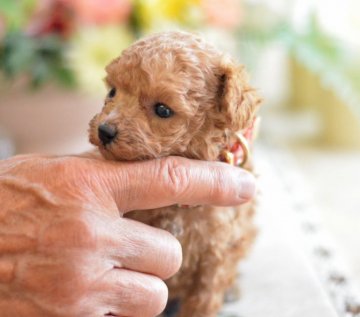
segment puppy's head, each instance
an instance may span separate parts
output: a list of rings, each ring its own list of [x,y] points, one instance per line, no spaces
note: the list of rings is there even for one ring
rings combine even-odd
[[[97,146],[105,158],[117,160],[140,160],[173,155],[208,160],[216,160],[228,139],[229,134],[245,128],[251,124],[260,101],[256,93],[248,84],[244,69],[222,54],[199,37],[192,34],[180,32],[168,32],[151,36],[137,42],[124,51],[121,56],[110,63],[106,68],[107,74],[106,80],[109,90],[102,112],[96,115],[90,123],[90,142]]]

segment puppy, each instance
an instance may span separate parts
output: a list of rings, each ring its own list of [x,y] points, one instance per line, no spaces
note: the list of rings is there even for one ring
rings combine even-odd
[[[246,169],[251,169],[251,162],[243,156],[247,154],[243,139],[251,131],[260,99],[255,91],[248,83],[244,68],[240,66],[196,35],[182,32],[168,32],[157,34],[138,41],[127,49],[106,67],[107,75],[106,80],[109,90],[102,112],[96,115],[90,123],[90,142],[97,146],[100,152],[106,159],[123,161],[144,160],[175,155],[193,159],[213,161],[220,160],[237,163],[241,160]],[[253,202],[241,206],[231,207],[197,206],[189,207],[176,205],[145,212],[135,211],[126,216],[150,225],[167,230],[176,236],[183,248],[183,263],[179,272],[167,282],[170,300],[175,299],[180,302],[179,317],[215,317],[222,305],[225,293],[235,281],[238,261],[245,256],[255,236],[255,230],[252,222],[253,212]]]

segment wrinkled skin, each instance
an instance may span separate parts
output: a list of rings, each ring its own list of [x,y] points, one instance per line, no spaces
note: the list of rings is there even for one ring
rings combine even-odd
[[[65,317],[79,316],[96,317],[108,315],[136,317],[154,317],[163,310],[167,299],[167,287],[163,281],[176,273],[181,263],[181,246],[173,236],[165,231],[122,217],[124,213],[136,209],[156,208],[177,203],[188,204],[202,204],[231,205],[243,203],[254,195],[254,179],[246,172],[225,164],[193,161],[181,158],[173,158],[133,163],[115,163],[89,157],[50,157],[35,155],[13,157],[0,163],[0,316],[5,317]],[[221,186],[225,181],[228,185],[224,190]]]

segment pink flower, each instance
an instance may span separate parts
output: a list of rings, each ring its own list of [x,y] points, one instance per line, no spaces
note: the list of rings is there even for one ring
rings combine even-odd
[[[59,0],[67,5],[73,9],[78,19],[82,22],[93,24],[104,24],[119,23],[127,21],[131,12],[132,7],[131,0]]]
[[[242,9],[241,0],[221,0],[223,1],[215,0],[202,0],[202,6],[204,10],[208,23],[215,26],[226,28],[234,28],[241,24],[242,18]]]
[[[57,34],[61,36],[65,39],[71,36],[75,28],[73,16],[72,9],[60,1],[56,1],[42,0],[37,3],[37,6],[35,11],[32,15],[28,24],[25,29],[27,34],[31,36],[41,36],[49,34]]]

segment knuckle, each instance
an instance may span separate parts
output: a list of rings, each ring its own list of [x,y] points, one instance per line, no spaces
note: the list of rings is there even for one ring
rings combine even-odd
[[[158,316],[164,309],[166,305],[168,296],[168,289],[165,283],[160,279],[152,275],[132,276],[127,276],[123,275],[122,278],[116,279],[116,293],[120,299],[120,305],[131,311],[134,315],[138,316],[151,317]]]
[[[152,286],[151,293],[150,291],[149,298],[150,300],[146,303],[150,306],[146,308],[149,313],[149,316],[156,316],[158,315],[165,309],[168,297],[168,289],[166,285],[162,280],[158,279],[154,279],[154,280],[151,286]]]
[[[65,270],[63,278],[64,278],[62,297],[67,298],[69,303],[76,304],[80,303],[84,296],[90,284],[90,279],[85,273],[87,268],[85,264],[79,264],[79,259],[70,261],[71,267],[70,264],[66,270]]]
[[[173,237],[170,233],[167,233],[169,237],[167,240],[168,246],[168,251],[169,249],[168,255],[166,261],[163,262],[167,263],[167,265],[164,269],[163,276],[164,279],[170,278],[172,276],[177,273],[181,266],[182,262],[182,247],[179,241]]]
[[[167,157],[169,158],[162,159],[160,164],[161,164],[160,170],[162,178],[165,182],[165,187],[169,190],[172,195],[176,196],[180,196],[187,191],[190,185],[190,173],[188,169],[181,158]]]
[[[76,217],[70,217],[55,221],[48,226],[44,231],[40,238],[40,246],[55,251],[59,249],[84,249],[82,250],[92,249],[96,246],[97,240],[96,234],[93,229],[90,223],[86,220],[86,216],[82,215]]]

